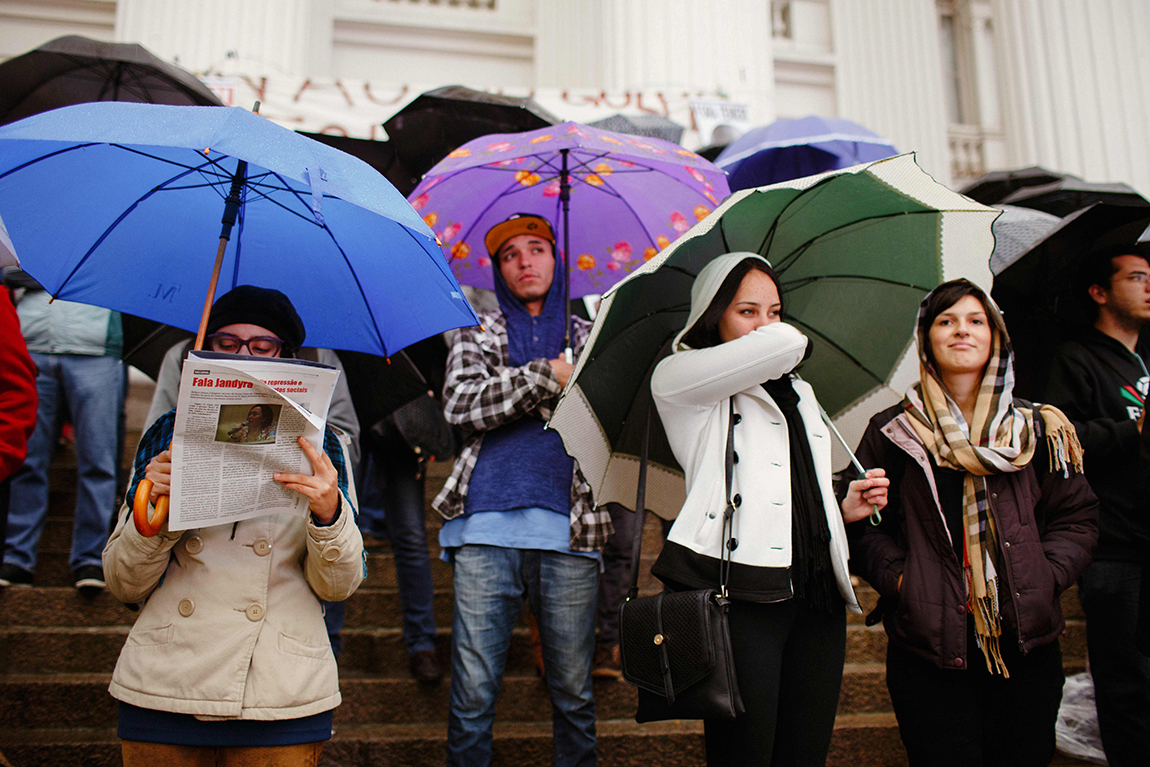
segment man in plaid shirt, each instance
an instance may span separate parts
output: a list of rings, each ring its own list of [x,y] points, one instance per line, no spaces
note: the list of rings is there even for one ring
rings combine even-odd
[[[500,312],[480,315],[483,326],[463,329],[452,344],[444,389],[446,419],[466,430],[466,440],[452,474],[432,505],[445,519],[439,543],[453,563],[455,596],[448,745],[448,765],[490,764],[495,699],[499,689],[513,628],[525,598],[538,622],[547,682],[553,705],[555,765],[595,765],[595,710],[591,690],[591,669],[600,550],[612,531],[609,514],[594,508],[590,488],[555,432],[543,428],[574,368],[564,357],[567,308],[551,225],[540,217],[521,213],[495,226],[486,235]],[[589,323],[573,317],[572,344],[578,351],[589,333]]]

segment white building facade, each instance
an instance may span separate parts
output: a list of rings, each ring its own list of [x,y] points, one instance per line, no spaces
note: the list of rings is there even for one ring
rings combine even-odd
[[[692,102],[722,100],[739,107],[735,128],[809,114],[848,117],[889,138],[901,150],[915,150],[921,165],[943,182],[957,187],[988,170],[1037,164],[1097,181],[1122,181],[1150,194],[1150,0],[194,0],[0,0],[0,58],[15,56],[61,34],[78,34],[111,41],[141,43],[159,56],[204,75],[237,105],[262,96],[273,118],[295,127],[383,138],[379,123],[425,89],[455,83],[488,90],[531,95],[562,118],[589,121],[615,112],[664,114],[688,127],[683,143],[694,149],[710,142],[715,123],[693,117]]]

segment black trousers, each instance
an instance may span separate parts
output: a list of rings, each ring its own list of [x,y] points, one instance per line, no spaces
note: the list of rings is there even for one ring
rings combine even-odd
[[[1055,748],[1054,727],[1061,699],[1064,675],[1058,640],[1022,655],[1013,637],[1003,636],[1002,655],[1010,679],[989,673],[981,650],[975,645],[973,628],[968,626],[968,661],[966,670],[942,669],[889,643],[887,659],[887,682],[902,739],[912,767],[990,767],[995,764],[1004,767],[1046,766],[1053,759]]]
[[[783,767],[825,764],[832,737],[845,660],[846,624],[845,607],[832,614],[812,610],[803,599],[770,604],[733,602],[729,619],[736,674],[745,713],[733,720],[705,720],[707,763],[713,767],[757,765]]]

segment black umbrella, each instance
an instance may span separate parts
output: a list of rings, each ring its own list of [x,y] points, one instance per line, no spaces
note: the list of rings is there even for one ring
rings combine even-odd
[[[92,101],[121,101],[178,105],[221,105],[219,99],[195,76],[177,66],[164,62],[140,45],[106,43],[79,36],[65,36],[53,40],[38,48],[0,64],[0,124],[6,124],[34,114],[65,106]]]
[[[450,152],[469,141],[484,135],[528,131],[559,123],[560,119],[541,107],[533,99],[497,95],[456,85],[439,88],[420,95],[383,124],[391,143],[408,169],[420,177]]]
[[[1028,398],[1033,396],[1036,381],[1056,349],[1076,327],[1093,321],[1083,285],[1078,284],[1078,273],[1088,258],[1121,245],[1135,253],[1146,246],[1137,243],[1150,224],[1150,207],[1097,203],[1067,216],[1058,226],[994,278],[992,296],[1002,309],[1015,351],[1016,394]]]
[[[1101,183],[1085,181],[1073,176],[1066,176],[1051,183],[1020,188],[1003,199],[1002,203],[1039,210],[1061,217],[1096,203],[1104,203],[1117,206],[1127,206],[1150,207],[1150,202],[1128,185],[1121,183]]]
[[[1071,176],[1038,166],[1032,166],[1025,168],[990,172],[978,178],[959,191],[970,198],[987,205],[993,205],[1003,201],[1015,191],[1024,187],[1054,183]]]

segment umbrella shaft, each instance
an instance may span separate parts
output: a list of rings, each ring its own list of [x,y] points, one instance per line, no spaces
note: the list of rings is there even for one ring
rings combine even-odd
[[[213,303],[224,254],[228,241],[227,237],[221,236],[213,269],[209,284],[204,306],[194,348],[196,350],[202,350],[211,309]]]

